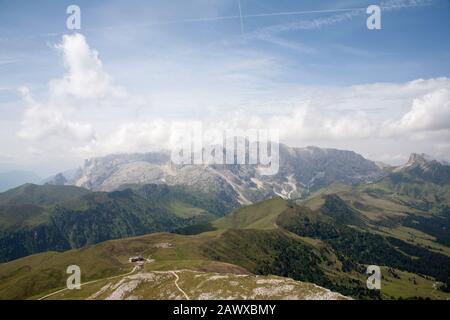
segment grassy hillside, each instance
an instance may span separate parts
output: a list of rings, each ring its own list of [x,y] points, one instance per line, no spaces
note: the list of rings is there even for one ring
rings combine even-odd
[[[351,297],[371,299],[424,298],[441,299],[450,298],[446,284],[450,275],[450,260],[446,243],[447,210],[435,215],[409,205],[402,197],[387,191],[381,192],[379,186],[347,187],[341,185],[317,194],[300,205],[277,198],[239,209],[215,221],[189,226],[190,235],[159,233],[139,237],[109,241],[79,249],[60,253],[48,252],[0,264],[0,298],[37,298],[65,287],[65,268],[72,263],[81,266],[83,282],[99,280],[86,286],[86,291],[68,292],[53,298],[107,298],[125,283],[137,285],[120,298],[176,298],[164,293],[174,289],[172,270],[179,272],[180,284],[195,298],[212,297],[220,286],[225,286],[223,293],[238,297],[252,297],[257,277],[239,281],[232,276],[224,282],[214,282],[200,290],[194,289],[202,286],[189,270],[203,273],[197,277],[207,279],[219,274],[259,274],[272,281],[274,275],[304,282],[311,282]],[[366,285],[366,265],[379,264],[382,268],[382,292],[367,290]],[[175,216],[188,218],[205,210],[192,205],[186,207],[184,199],[169,202]],[[127,276],[121,276],[133,270],[133,265],[126,260],[133,255],[141,255],[148,259],[140,269]],[[128,203],[127,191],[136,194],[129,189],[113,194],[114,201],[124,201],[129,205],[139,205],[136,199]],[[238,291],[232,289],[231,281],[237,282]],[[151,284],[146,277],[159,280]],[[94,197],[106,197],[103,193]]]
[[[250,206],[243,207],[234,211],[228,215],[220,219],[213,222],[213,226],[218,229],[228,229],[232,228],[241,229],[272,229],[277,227],[275,223],[278,215],[288,208],[289,204],[288,202],[280,198],[276,198],[269,200],[263,201]]]
[[[409,206],[407,202],[387,195],[378,193],[366,187],[355,188],[339,185],[323,191],[299,206],[284,200],[276,199],[238,210],[226,217],[212,224],[222,230],[219,238],[209,243],[206,250],[208,255],[217,260],[236,263],[256,273],[263,274],[278,274],[300,280],[306,280],[357,297],[378,297],[365,289],[365,267],[371,264],[387,266],[397,274],[409,274],[426,284],[426,289],[420,290],[420,286],[411,288],[411,277],[405,280],[405,290],[397,295],[395,291],[391,292],[392,284],[382,291],[381,297],[388,298],[427,297],[432,298],[449,296],[444,291],[450,275],[449,247],[445,244],[448,236],[448,213],[443,212],[438,217]],[[410,228],[409,237],[397,233],[398,228]],[[401,280],[387,277],[392,282],[397,283]],[[263,214],[271,206],[270,214]]]
[[[318,299],[339,299],[343,297],[313,285],[284,278],[271,276],[259,277],[252,276],[250,272],[240,266],[211,259],[204,252],[204,246],[217,239],[210,235],[182,236],[176,234],[158,233],[140,237],[109,241],[80,249],[72,250],[60,253],[50,252],[30,256],[0,265],[0,299],[37,299],[64,288],[67,275],[65,271],[68,265],[76,264],[81,267],[83,284],[97,280],[99,281],[83,286],[82,290],[66,291],[50,297],[54,299],[84,299],[89,298],[102,299],[118,293],[114,293],[122,285],[135,280],[139,280],[139,285],[129,292],[125,295],[156,299],[183,298],[174,287],[174,278],[168,271],[176,270],[180,278],[179,284],[191,298],[244,298],[273,299],[277,298]],[[131,275],[121,277],[133,270],[134,265],[128,262],[129,257],[139,254],[151,260]],[[109,284],[108,290],[100,290]]]
[[[68,186],[54,186],[48,185],[40,186],[28,184],[9,191],[0,195],[0,261],[7,261],[31,254],[50,250],[61,251],[107,240],[132,236],[161,231],[169,231],[212,219],[224,213],[216,209],[217,205],[214,200],[205,195],[191,193],[181,188],[155,185],[148,185],[111,192],[93,192],[80,188]]]
[[[43,205],[52,205],[57,202],[61,202],[76,198],[89,193],[89,191],[85,189],[73,186],[38,185],[28,183],[0,194],[0,205],[18,205],[22,204]]]

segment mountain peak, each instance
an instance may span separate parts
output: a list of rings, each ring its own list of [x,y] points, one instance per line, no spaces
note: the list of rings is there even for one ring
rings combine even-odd
[[[433,160],[431,157],[423,153],[419,154],[420,153],[412,153],[409,158],[408,163],[407,161],[406,166],[410,165],[419,164],[425,164]]]
[[[439,160],[427,154],[423,153],[420,154],[416,153],[412,153],[409,158],[408,163],[404,166],[419,165],[426,165],[434,162],[434,163],[448,166],[449,164],[448,162]]]
[[[394,172],[401,173],[407,173],[414,176],[427,181],[439,184],[448,184],[450,181],[450,166],[447,162],[443,161],[439,161],[424,153],[420,154],[416,153],[412,153],[408,161],[405,165],[396,168]]]

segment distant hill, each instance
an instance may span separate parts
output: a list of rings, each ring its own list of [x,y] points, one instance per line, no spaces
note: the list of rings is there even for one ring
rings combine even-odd
[[[42,180],[39,176],[34,173],[29,171],[13,170],[14,171],[2,172],[0,174],[0,193],[7,190],[21,185],[27,183],[38,183]]]
[[[72,170],[68,170],[61,172],[60,172],[55,175],[53,175],[42,180],[41,180],[39,184],[47,184],[60,185],[64,185],[70,180],[74,178],[75,174],[77,174],[78,170],[79,169],[70,169]]]
[[[40,205],[44,206],[48,205],[52,205],[59,202],[62,202],[88,194],[90,191],[86,189],[73,186],[62,187],[51,185],[39,185],[28,183],[9,190],[0,194],[0,205],[4,206],[23,205]]]
[[[139,235],[152,232],[169,231],[211,219],[224,214],[226,207],[207,195],[190,192],[181,187],[170,187],[163,185],[147,185],[127,188],[110,193],[102,192],[93,192],[86,189],[72,186],[39,185],[27,184],[0,194],[0,261],[6,261],[39,252],[54,250],[60,251],[76,248],[106,240]]]
[[[322,193],[299,205],[289,201],[277,198],[239,209],[229,215],[210,222],[208,231],[189,235],[155,233],[140,237],[115,240],[61,253],[47,252],[0,264],[0,298],[40,298],[65,287],[65,268],[71,264],[79,265],[83,271],[83,282],[95,281],[79,290],[67,291],[48,296],[55,299],[87,298],[182,299],[186,297],[174,286],[174,271],[179,276],[178,284],[191,298],[214,297],[221,298],[233,296],[251,298],[257,298],[256,292],[263,292],[260,297],[268,298],[278,292],[281,298],[294,297],[301,299],[312,297],[316,299],[340,297],[323,291],[320,287],[356,298],[384,299],[425,297],[436,299],[450,298],[445,285],[450,273],[450,247],[444,245],[412,227],[408,227],[409,233],[417,232],[413,242],[393,226],[386,227],[383,220],[378,220],[355,208],[356,203],[344,199],[345,190],[341,189],[338,193]],[[367,290],[365,269],[370,263],[381,266],[383,279],[381,292]],[[127,258],[140,255],[145,261],[135,270]],[[313,283],[320,286],[312,295],[300,294],[310,289],[301,283]],[[291,278],[299,283],[291,282],[285,278]],[[256,279],[248,274],[260,275]]]

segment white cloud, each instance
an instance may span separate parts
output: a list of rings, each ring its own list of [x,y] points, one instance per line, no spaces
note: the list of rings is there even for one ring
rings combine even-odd
[[[94,155],[104,155],[113,153],[136,152],[147,152],[152,150],[167,149],[170,137],[171,127],[171,123],[160,119],[146,122],[128,122],[121,124],[113,130],[105,135],[100,139],[93,141],[77,150],[83,153],[86,157],[90,157]]]
[[[104,98],[109,96],[116,97],[122,97],[126,94],[124,89],[112,85],[111,77],[103,70],[102,62],[100,61],[98,52],[89,47],[84,36],[78,33],[71,35],[64,35],[62,42],[55,47],[62,52],[64,64],[67,71],[63,78],[54,80],[50,82],[50,89],[52,93],[57,96],[61,96],[72,95],[78,98]]]
[[[393,133],[416,133],[442,131],[450,131],[450,90],[447,88],[443,88],[434,91],[423,96],[423,97],[414,99],[411,108],[400,120],[387,124],[387,129]]]
[[[224,130],[231,129],[278,129],[282,142],[299,146],[312,144],[340,146],[347,146],[349,141],[359,141],[369,147],[374,139],[384,141],[384,144],[405,144],[404,141],[413,140],[420,132],[431,134],[437,130],[450,130],[449,94],[450,78],[437,78],[439,79],[417,80],[401,84],[372,84],[335,88],[316,88],[300,97],[294,97],[287,102],[280,92],[280,98],[265,106],[273,112],[264,114],[248,108],[229,110],[212,114],[208,113],[202,117],[187,117],[177,120],[164,119],[164,118],[130,121],[120,124],[113,130],[108,131],[81,150],[85,156],[95,156],[118,152],[141,152],[157,149],[168,149],[172,147],[172,138],[175,131],[181,128],[191,128],[200,120],[204,131],[212,129]],[[401,147],[393,148],[396,157],[386,156],[386,150],[380,150],[378,157],[375,149],[367,148],[366,152],[381,160],[390,160],[394,162],[407,157],[409,152],[421,150],[408,150],[403,154],[398,153]],[[436,146],[449,137],[441,135],[430,137]],[[397,117],[393,115],[391,108],[396,108],[402,110]],[[379,107],[376,112],[371,112],[375,106]],[[279,107],[284,103],[288,106],[283,108]],[[423,94],[431,89],[431,93]]]
[[[282,142],[297,146],[311,145],[328,146],[351,149],[383,159],[399,159],[407,157],[407,153],[415,151],[433,153],[429,149],[423,150],[419,144],[407,144],[421,135],[425,145],[435,148],[437,152],[448,152],[441,146],[448,141],[450,124],[450,78],[420,79],[404,83],[380,83],[333,87],[300,87],[292,85],[271,86],[269,80],[279,69],[279,61],[269,56],[247,53],[238,55],[239,59],[226,59],[219,64],[205,65],[200,69],[189,65],[179,74],[167,73],[168,65],[151,65],[145,71],[152,80],[147,99],[129,94],[122,88],[114,84],[111,77],[104,69],[98,53],[89,47],[83,35],[75,34],[63,37],[63,41],[57,46],[62,54],[66,71],[62,78],[50,81],[47,95],[34,100],[27,88],[21,89],[26,108],[18,136],[32,141],[33,150],[44,149],[59,152],[63,155],[89,157],[121,152],[142,152],[158,149],[167,149],[173,146],[174,133],[180,128],[189,128],[199,121],[203,123],[204,129],[279,129]],[[177,111],[170,118],[165,112],[170,109]],[[387,144],[391,150],[385,150]]]
[[[96,139],[93,125],[89,123],[91,117],[100,106],[110,105],[120,102],[128,95],[123,88],[113,85],[111,77],[104,71],[97,52],[89,47],[84,36],[80,34],[63,35],[62,42],[55,46],[62,55],[66,72],[61,79],[54,79],[49,82],[48,94],[40,102],[33,99],[29,90],[26,86],[19,89],[26,104],[26,108],[18,135],[21,138],[45,144],[49,140],[65,140],[85,143]],[[90,107],[92,112],[84,121],[73,120],[83,114],[82,110]]]
[[[18,133],[19,137],[30,140],[35,141],[46,138],[53,137],[61,137],[73,140],[86,141],[93,139],[94,135],[93,130],[91,125],[67,120],[67,112],[63,106],[47,105],[44,106],[34,101],[27,87],[22,87],[20,90],[24,100],[27,104],[27,108],[25,112],[21,130]]]

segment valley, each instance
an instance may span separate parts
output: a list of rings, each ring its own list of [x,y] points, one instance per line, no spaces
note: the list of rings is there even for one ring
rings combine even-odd
[[[0,299],[349,299],[450,299],[449,184],[441,179],[448,166],[413,155],[408,165],[387,171],[376,180],[363,183],[346,183],[340,179],[297,198],[268,195],[268,199],[235,208],[233,203],[228,202],[226,189],[203,193],[184,185],[146,184],[125,184],[110,192],[96,191],[69,185],[25,185],[0,194],[1,256],[4,262],[0,264]],[[81,290],[65,290],[67,265],[78,265],[83,273]],[[381,266],[381,290],[369,290],[366,285],[367,276],[365,272],[368,265]],[[301,188],[289,175],[289,191],[280,194],[291,195]],[[139,264],[128,261],[133,256],[143,256],[146,262]]]

